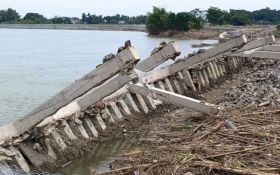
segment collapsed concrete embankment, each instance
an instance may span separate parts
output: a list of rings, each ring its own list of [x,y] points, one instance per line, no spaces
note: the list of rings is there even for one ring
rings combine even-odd
[[[262,39],[249,41],[246,36],[242,35],[218,45],[201,53],[180,59],[172,64],[158,71],[148,72],[170,59],[175,59],[180,54],[180,50],[174,41],[154,50],[150,57],[140,62],[137,50],[127,42],[124,47],[119,48],[116,55],[105,56],[104,63],[91,72],[81,78],[13,124],[0,128],[1,160],[5,160],[9,164],[15,164],[20,168],[27,172],[33,169],[49,169],[66,163],[71,160],[77,158],[95,143],[114,136],[119,132],[123,134],[123,130],[119,125],[128,117],[134,118],[138,115],[152,115],[167,105],[182,107],[210,116],[214,116],[222,110],[220,107],[197,99],[201,93],[227,79],[232,73],[237,72],[244,66],[253,64],[253,58],[276,59],[276,52],[264,51],[253,50],[274,43],[274,36],[268,36]],[[142,77],[141,71],[148,73]]]

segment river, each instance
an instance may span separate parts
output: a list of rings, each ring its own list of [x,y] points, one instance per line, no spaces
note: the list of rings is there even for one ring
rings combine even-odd
[[[152,50],[161,40],[170,41],[170,39],[162,38],[153,38],[142,32],[104,31],[82,31],[60,30],[40,30],[18,29],[0,29],[0,36],[1,40],[0,45],[0,126],[13,122],[43,102],[78,78],[95,68],[95,66],[101,63],[104,56],[110,53],[116,53],[117,48],[122,45],[127,40],[131,40],[132,44],[137,48],[140,53],[141,58],[147,58]],[[178,43],[182,50],[183,55],[189,53],[196,49],[191,48],[191,44],[202,42],[198,40],[179,40]],[[210,40],[205,42],[212,43],[217,41]]]

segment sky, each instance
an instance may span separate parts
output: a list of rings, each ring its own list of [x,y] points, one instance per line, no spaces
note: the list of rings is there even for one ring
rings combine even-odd
[[[123,14],[131,16],[145,14],[149,11],[151,11],[153,6],[165,7],[169,11],[180,12],[185,11],[189,11],[196,8],[205,9],[211,6],[213,6],[228,10],[229,9],[245,9],[250,11],[267,7],[274,9],[276,8],[280,9],[280,0],[0,0],[0,9],[4,9],[11,8],[16,9],[22,16],[29,12],[34,12],[42,14],[47,17],[61,16],[80,17],[82,12],[101,15],[108,15]]]

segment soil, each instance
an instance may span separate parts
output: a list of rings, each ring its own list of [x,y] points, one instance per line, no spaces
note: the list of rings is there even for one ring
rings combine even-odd
[[[219,36],[221,32],[217,31],[211,31],[204,29],[193,29],[191,30],[186,32],[172,31],[161,32],[157,37],[169,37],[177,39],[199,39],[203,40],[208,39],[218,39]]]

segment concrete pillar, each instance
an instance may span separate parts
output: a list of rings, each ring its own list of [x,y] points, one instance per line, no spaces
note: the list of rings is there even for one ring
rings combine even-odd
[[[215,80],[219,77],[218,76],[215,68],[213,63],[211,62],[209,62],[209,63],[211,70],[212,73]]]
[[[168,78],[165,78],[164,80],[170,92],[174,92],[174,88],[173,90],[171,83]]]
[[[183,69],[185,70],[181,71],[181,75],[183,76],[183,81],[185,82],[186,86],[190,88],[194,91],[198,91],[197,90],[195,86],[189,71],[188,69]]]
[[[122,98],[120,101],[119,99],[119,102],[122,108],[126,114],[127,115],[131,115],[132,114],[129,108],[126,103]]]
[[[58,146],[62,151],[66,149],[67,147],[63,140],[59,134],[56,130],[57,129],[53,127],[49,129],[49,132],[55,141]]]
[[[133,111],[139,112],[140,112],[140,111],[137,105],[136,104],[136,103],[131,95],[131,93],[127,93],[125,96],[125,99],[129,102],[127,103],[131,105],[130,106],[135,110]]]
[[[84,121],[86,125],[89,129],[90,130],[94,137],[98,137],[98,132],[95,127],[91,120],[88,116],[85,116],[84,119]]]
[[[136,96],[140,104],[140,105],[146,114],[147,113],[149,112],[149,110],[142,96],[137,94],[136,95]]]
[[[76,124],[77,127],[81,134],[84,138],[89,139],[89,136],[82,124]]]
[[[209,78],[208,77],[207,70],[206,69],[208,68],[203,68],[202,71],[203,76],[205,80],[206,85],[209,86],[210,84]]]
[[[157,83],[159,84],[160,89],[166,90],[166,88],[165,88],[163,83],[160,79]]]
[[[177,80],[180,85],[181,88],[185,91],[189,90],[186,85],[184,79],[183,74],[180,72],[177,73],[177,74],[179,78]]]
[[[109,102],[110,105],[114,113],[117,118],[117,119],[121,120],[123,117],[115,102]]]
[[[109,107],[105,107],[105,113],[109,118],[109,122],[113,122],[111,123],[115,122],[115,121],[112,114],[111,113],[108,108]]]
[[[202,73],[202,70],[198,70],[198,72],[201,84],[205,87],[206,85],[206,79],[205,81]]]
[[[45,140],[45,144],[47,148],[47,155],[51,158],[55,160],[57,160],[57,156],[51,145],[50,140],[51,139],[47,138]]]
[[[17,148],[13,146],[9,146],[9,150],[13,153],[15,154],[14,158],[18,165],[20,169],[21,169],[25,172],[27,173],[30,172],[30,168],[28,164],[20,152]]]
[[[169,76],[169,79],[171,83],[174,88],[173,87],[174,91],[175,91],[179,94],[183,94],[183,91],[179,84],[179,83],[176,78],[175,76],[171,76],[170,78]]]
[[[214,67],[214,69],[218,77],[221,77],[221,75],[219,71],[218,67],[215,61],[212,61],[212,63]]]
[[[62,123],[61,123],[64,130],[66,134],[70,140],[76,140],[77,138],[74,134],[67,122],[66,120],[63,120]]]
[[[98,123],[102,129],[103,130],[107,129],[106,128],[106,125],[101,116],[99,115],[101,114],[96,114],[96,116],[95,117]]]

